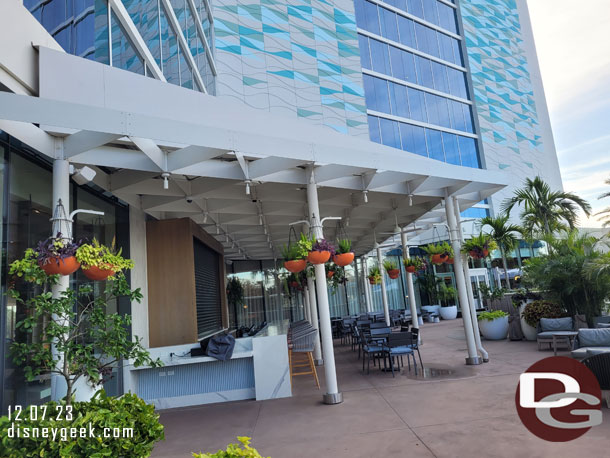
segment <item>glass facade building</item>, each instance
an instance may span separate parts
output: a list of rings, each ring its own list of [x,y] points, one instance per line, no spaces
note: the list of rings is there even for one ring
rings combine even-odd
[[[215,66],[213,52],[213,32],[211,11],[207,0],[109,0],[25,0],[24,4],[62,47],[66,52],[136,73],[158,78],[161,74],[169,83],[211,94],[215,93]]]

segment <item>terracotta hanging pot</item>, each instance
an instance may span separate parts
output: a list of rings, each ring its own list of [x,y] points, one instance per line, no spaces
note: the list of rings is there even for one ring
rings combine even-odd
[[[449,264],[453,265],[454,263],[454,258],[452,257],[448,257],[445,259],[445,263],[448,264]]]
[[[439,265],[443,263],[443,261],[440,254],[434,254],[430,256],[430,259],[431,263]]]
[[[489,256],[489,250],[487,249],[483,249],[483,256],[485,257]]]
[[[332,276],[336,273],[333,271],[329,271],[327,274],[327,278],[330,278],[328,279],[332,278]]]
[[[319,264],[323,264],[327,262],[330,258],[330,252],[328,251],[310,251],[307,258],[310,263],[315,265]]]
[[[289,261],[284,261],[284,266],[289,272],[294,273],[298,273],[302,271],[306,268],[307,262],[306,264],[306,260],[293,260]]]
[[[412,274],[416,272],[416,270],[415,266],[406,266],[405,268],[407,272]]]
[[[46,264],[39,263],[40,267],[49,275],[53,275],[57,274],[64,275],[70,275],[76,271],[80,267],[80,263],[76,260],[75,256],[70,256],[65,258],[49,258]]]
[[[376,278],[374,277],[369,277],[369,281],[371,285],[375,285],[376,283]]]
[[[354,259],[354,253],[352,252],[347,252],[349,253],[336,254],[333,258],[333,262],[337,265],[343,267],[348,265],[352,263]]]
[[[400,274],[400,270],[398,269],[392,269],[388,271],[387,270],[388,276],[392,279],[396,279],[398,278]]]
[[[102,269],[97,266],[91,266],[87,268],[88,269],[83,268],[83,272],[86,277],[91,280],[96,281],[103,281],[116,274],[116,272],[110,269]]]

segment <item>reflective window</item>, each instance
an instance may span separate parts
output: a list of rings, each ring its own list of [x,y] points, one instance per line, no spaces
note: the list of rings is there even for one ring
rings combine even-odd
[[[447,77],[447,67],[443,65],[436,62],[431,62],[433,78],[434,80],[434,88],[440,91],[444,92],[449,93],[449,87]]]
[[[423,18],[424,16],[424,12],[422,2],[422,0],[407,0],[408,10],[408,12],[418,17]]]
[[[445,161],[441,133],[442,132],[430,129],[425,129],[427,147],[428,149],[428,155],[430,158],[442,161]]]
[[[381,23],[381,35],[389,39],[397,42],[399,41],[398,30],[397,25],[396,14],[384,8],[379,8],[380,19]]]
[[[449,92],[450,94],[463,98],[468,98],[466,87],[466,83],[465,76],[464,72],[448,67],[446,68],[448,76]]]
[[[392,109],[392,114],[403,117],[408,118],[409,116],[409,110],[406,87],[401,85],[395,84],[389,84],[390,98]]]
[[[442,135],[444,154],[445,152],[445,162],[456,165],[461,165],[458,144],[456,135],[444,132],[443,131]]]
[[[377,10],[378,10],[377,5],[367,1],[364,2],[365,22],[365,29],[371,32],[380,35],[379,19]]]
[[[455,10],[451,7],[440,2],[437,2],[438,11],[439,19],[438,25],[452,32],[456,33],[458,32],[457,27],[455,14]]]
[[[372,69],[378,72],[390,75],[391,71],[388,45],[377,40],[369,39],[370,45],[372,61]]]
[[[144,74],[144,65],[143,61],[136,52],[129,39],[124,32],[120,23],[114,12],[111,13],[112,20],[111,24],[112,30],[112,42],[111,46],[112,56],[112,65],[115,67],[130,71],[135,73]]]
[[[423,92],[412,88],[407,88],[408,97],[411,115],[411,119],[422,122],[429,122],[426,114],[426,107]]]
[[[381,143],[381,137],[379,127],[379,118],[374,116],[369,115],[368,118],[369,132],[371,141],[379,143]]]
[[[431,63],[429,59],[424,58],[420,56],[415,56],[415,63],[417,71],[417,80],[420,85],[431,88],[435,88],[432,72]]]
[[[466,137],[458,136],[458,140],[460,153],[462,164],[464,166],[475,168],[480,168],[479,158],[478,157],[476,143],[475,139],[470,138]]]
[[[399,124],[398,122],[382,118],[379,118],[380,126],[381,138],[384,145],[400,149],[401,147]]]
[[[437,7],[437,0],[423,0],[424,18],[425,20],[434,24],[438,24],[439,22]]]
[[[371,59],[369,47],[369,38],[362,35],[358,35],[360,52],[361,63],[362,67],[367,69],[371,69]]]

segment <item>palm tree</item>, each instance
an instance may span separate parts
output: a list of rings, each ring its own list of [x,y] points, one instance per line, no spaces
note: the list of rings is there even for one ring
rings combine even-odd
[[[598,220],[603,221],[603,227],[607,227],[610,226],[610,207],[608,207],[603,210],[595,214],[595,216],[603,216]],[[598,199],[601,199],[610,197],[610,191],[600,195]],[[605,180],[605,184],[610,185],[610,178]]]
[[[588,217],[591,213],[591,207],[588,202],[575,194],[561,191],[552,191],[549,185],[538,176],[533,179],[527,178],[524,187],[516,190],[514,196],[504,201],[502,209],[508,215],[515,205],[523,205],[524,209],[520,218],[526,222],[539,232],[549,235],[568,226],[572,230],[578,221],[577,209],[581,208]]]
[[[509,214],[505,214],[502,216],[494,217],[488,216],[481,219],[482,228],[488,225],[491,229],[490,236],[496,242],[501,253],[507,288],[510,289],[510,282],[508,274],[508,270],[506,257],[506,253],[512,250],[517,245],[518,241],[516,234],[520,232],[521,227],[509,223]]]

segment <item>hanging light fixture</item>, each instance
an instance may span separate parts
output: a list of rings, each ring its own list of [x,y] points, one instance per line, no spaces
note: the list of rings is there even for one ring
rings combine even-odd
[[[164,172],[160,175],[163,179],[163,188],[166,190],[170,189],[169,188],[169,177],[172,175],[168,172]]]
[[[204,211],[203,216],[203,223],[206,224],[208,219],[208,212],[206,211]]]
[[[362,191],[363,193],[363,197],[364,203],[368,203],[368,190],[364,190]]]
[[[251,187],[252,181],[250,180],[245,180],[245,185],[246,195],[250,195],[251,191],[250,185]]]

